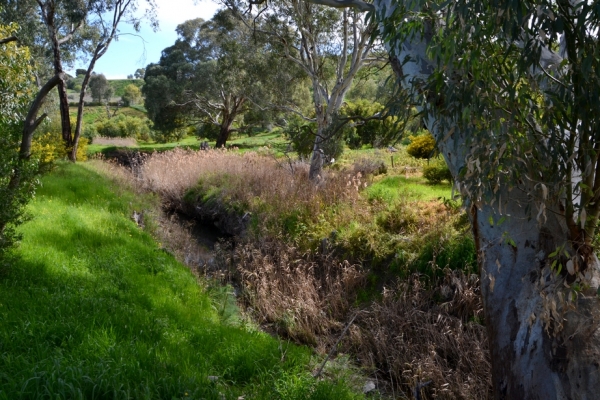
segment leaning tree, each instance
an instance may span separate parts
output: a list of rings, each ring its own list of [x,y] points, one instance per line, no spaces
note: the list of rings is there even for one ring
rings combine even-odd
[[[136,12],[139,0],[88,0],[84,1],[62,0],[22,0],[18,1],[0,0],[0,16],[17,20],[24,28],[19,34],[19,38],[22,43],[31,47],[38,56],[37,65],[38,87],[43,88],[42,80],[49,82],[58,79],[57,85],[62,131],[62,137],[70,159],[76,161],[78,141],[81,131],[85,91],[96,61],[105,54],[113,40],[119,36],[119,25],[124,21],[133,25],[138,30],[142,19],[148,17],[155,28],[155,0],[144,0],[148,5],[147,12],[140,19]],[[81,86],[77,120],[74,133],[72,130],[69,113],[69,105],[64,67],[65,62],[72,63],[77,56],[87,58],[89,62]]]
[[[485,314],[490,343],[494,394],[498,399],[595,399],[600,388],[600,311],[598,296],[600,268],[596,255],[598,222],[600,215],[600,48],[598,42],[600,7],[596,2],[558,0],[554,1],[460,0],[454,2],[419,0],[408,1],[376,0],[371,4],[358,0],[307,0],[336,7],[354,7],[374,14],[403,90],[399,99],[417,105],[449,166],[469,213],[478,252]]]

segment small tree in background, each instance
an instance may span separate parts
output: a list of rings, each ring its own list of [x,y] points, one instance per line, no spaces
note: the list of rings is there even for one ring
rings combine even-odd
[[[126,106],[138,104],[141,99],[142,95],[141,90],[137,86],[133,84],[128,84],[124,89],[124,93],[122,97],[122,100]]]
[[[138,68],[135,72],[132,77],[133,77],[136,79],[143,79],[145,75],[146,69],[144,68]]]
[[[103,98],[107,104],[109,103],[111,99],[114,94],[114,90],[112,86],[109,83],[106,88],[104,93]]]
[[[104,97],[105,99],[105,94],[109,86],[108,81],[104,75],[105,74],[97,74],[91,76],[89,82],[89,86],[91,90],[91,95],[94,102],[101,102]]]

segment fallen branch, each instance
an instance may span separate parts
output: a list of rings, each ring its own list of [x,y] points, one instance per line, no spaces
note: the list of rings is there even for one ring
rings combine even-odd
[[[345,327],[340,336],[323,362],[318,370],[313,376],[314,378],[318,378],[322,373],[325,366],[327,362],[335,351],[340,342],[345,335],[351,325],[354,321],[358,314],[359,313],[356,313]]]

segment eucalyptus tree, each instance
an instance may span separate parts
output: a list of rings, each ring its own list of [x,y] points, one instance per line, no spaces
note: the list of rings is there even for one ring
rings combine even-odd
[[[38,60],[38,86],[42,87],[42,77],[46,76],[47,81],[58,79],[57,85],[62,127],[62,136],[71,160],[75,162],[78,140],[80,135],[83,110],[83,99],[90,76],[97,60],[105,54],[114,38],[119,35],[118,26],[124,19],[138,30],[141,18],[135,15],[138,0],[33,0],[14,1],[2,0],[0,4],[3,8],[2,18],[17,18],[25,28],[22,32],[22,41],[38,51],[40,56]],[[64,63],[72,63],[76,57],[89,57],[89,63],[81,87],[77,121],[74,134],[71,127],[64,69]],[[148,11],[144,17],[149,17],[153,25],[157,24],[153,14],[155,7],[154,0],[144,0],[148,5]],[[45,60],[51,66],[51,73],[43,69]]]
[[[309,78],[311,82],[314,107],[314,116],[301,115],[304,119],[315,122],[317,126],[313,143],[309,176],[314,180],[320,173],[323,166],[323,150],[329,140],[333,140],[338,130],[334,121],[359,70],[364,66],[378,60],[371,55],[376,43],[373,33],[377,25],[366,20],[365,16],[358,10],[344,8],[340,11],[299,0],[282,0],[266,5],[257,5],[258,9],[251,16],[262,23],[259,29],[267,33],[283,46],[285,58],[300,68]],[[224,1],[231,9],[239,10],[256,2],[238,4],[232,1]]]
[[[479,257],[484,305],[491,352],[494,395],[500,399],[593,399],[600,391],[600,306],[599,302],[600,268],[597,256],[597,230],[600,213],[600,53],[598,38],[600,11],[597,2],[573,1],[516,1],[502,0],[414,1],[376,0],[371,4],[358,0],[309,0],[313,3],[355,8],[374,13],[403,91],[397,96],[418,106],[453,174],[469,212]]]
[[[179,37],[174,45],[163,50],[159,64],[150,64],[146,69],[143,91],[148,114],[156,129],[166,132],[201,123],[207,127],[214,127],[218,132],[216,146],[221,147],[225,145],[233,129],[234,122],[253,106],[265,106],[289,98],[298,76],[292,68],[283,68],[279,50],[267,42],[259,35],[255,35],[229,11],[219,11],[209,22],[198,19],[187,21],[177,27]]]

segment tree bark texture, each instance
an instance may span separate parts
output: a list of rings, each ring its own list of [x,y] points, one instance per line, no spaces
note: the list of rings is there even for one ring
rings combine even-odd
[[[493,205],[476,204],[465,195],[478,254],[485,314],[491,352],[493,389],[496,399],[595,399],[600,397],[600,306],[596,292],[600,282],[597,257],[587,264],[592,277],[590,288],[581,291],[571,304],[565,296],[567,280],[550,267],[554,259],[551,255],[559,247],[569,243],[569,233],[565,213],[548,213],[546,221],[540,224],[525,206],[533,206],[531,198],[518,188],[501,188],[498,194],[501,200]],[[433,71],[433,65],[427,57],[427,40],[418,36],[405,43],[387,43],[390,54],[394,54],[392,65],[403,85],[408,86],[425,81]],[[438,141],[438,146],[454,177],[460,181],[459,171],[467,166],[467,138],[457,129],[441,131],[439,122],[431,118],[425,122]],[[397,4],[392,0],[376,0],[377,18],[383,25]],[[553,209],[561,210],[559,199],[555,199]]]
[[[69,149],[73,146],[69,110],[69,105],[64,76],[64,72],[62,64],[62,59],[60,51],[60,44],[57,35],[57,29],[55,25],[55,6],[54,2],[49,2],[44,4],[40,3],[42,15],[46,24],[50,38],[53,55],[53,64],[55,76],[61,77],[57,87],[59,99],[62,131],[62,136],[65,147]],[[71,157],[71,153],[69,153],[69,160],[76,161]]]

